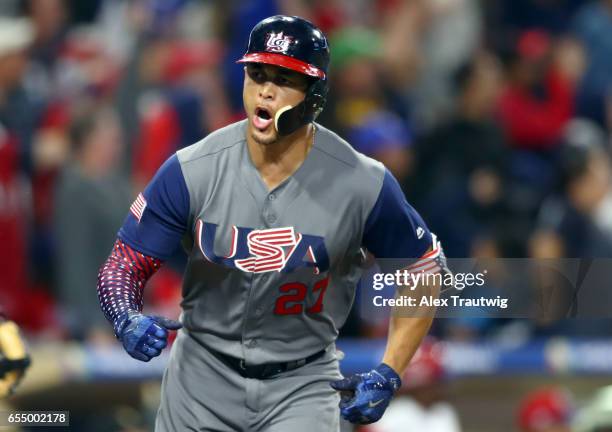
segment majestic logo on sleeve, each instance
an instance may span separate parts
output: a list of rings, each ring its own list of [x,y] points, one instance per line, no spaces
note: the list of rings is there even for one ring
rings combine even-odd
[[[416,232],[417,238],[420,239],[424,236],[425,232],[423,228],[419,226],[418,228],[417,226]]]
[[[214,253],[217,225],[198,220],[196,227],[196,235],[199,248],[206,259],[210,262],[228,267],[238,268],[243,271],[255,273],[276,272],[290,272],[302,267],[312,267],[315,273],[326,272],[329,267],[329,257],[322,237],[298,233],[291,227],[256,230],[249,228],[232,226],[233,232],[229,253],[225,256],[219,256]]]
[[[286,53],[290,46],[293,41],[293,38],[289,36],[285,36],[282,31],[281,33],[269,33],[266,38],[266,50],[271,52],[280,53]]]

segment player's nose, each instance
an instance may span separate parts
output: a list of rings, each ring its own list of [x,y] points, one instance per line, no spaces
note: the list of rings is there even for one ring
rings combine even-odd
[[[270,81],[266,81],[259,86],[259,97],[266,100],[273,100],[275,96],[276,92],[276,87],[274,83]]]

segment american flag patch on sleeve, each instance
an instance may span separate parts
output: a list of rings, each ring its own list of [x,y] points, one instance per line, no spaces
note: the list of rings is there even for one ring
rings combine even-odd
[[[147,205],[147,203],[142,193],[141,192],[133,203],[130,208],[130,211],[138,221],[139,223],[141,219],[145,209]]]
[[[432,232],[432,250],[428,252],[406,269],[411,273],[419,273],[419,272],[435,274],[436,273],[444,273],[449,272],[447,265],[445,256],[441,245],[436,236]]]

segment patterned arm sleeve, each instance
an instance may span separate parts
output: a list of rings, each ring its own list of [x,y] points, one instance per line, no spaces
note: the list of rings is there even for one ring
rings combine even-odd
[[[102,310],[107,319],[113,326],[116,335],[120,335],[125,318],[129,312],[141,312],[143,307],[143,295],[144,287],[148,279],[159,269],[163,262],[159,259],[145,255],[133,249],[121,240],[117,240],[109,257],[101,268],[98,276],[97,291]]]
[[[178,247],[181,239],[187,229],[190,212],[189,194],[178,158],[175,153],[162,165],[152,180],[134,202],[118,234],[118,238],[109,257],[100,270],[98,278],[97,290],[99,299],[103,312],[114,328],[116,336],[120,334],[129,313],[142,312],[143,304],[143,290],[147,281]]]

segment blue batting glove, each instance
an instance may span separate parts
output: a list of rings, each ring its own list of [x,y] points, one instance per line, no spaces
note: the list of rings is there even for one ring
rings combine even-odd
[[[358,374],[336,381],[330,383],[331,387],[341,392],[341,400],[339,404],[341,415],[344,419],[352,423],[359,424],[369,424],[377,421],[382,417],[396,390],[400,388],[401,384],[401,380],[397,373],[390,367],[383,363],[376,368],[369,372]]]
[[[154,357],[158,356],[167,345],[168,331],[182,328],[181,322],[158,316],[152,316],[144,315],[138,312],[129,311],[118,321],[118,325],[116,331],[118,337],[122,342],[124,348],[129,355],[136,359],[144,362],[148,362]]]

